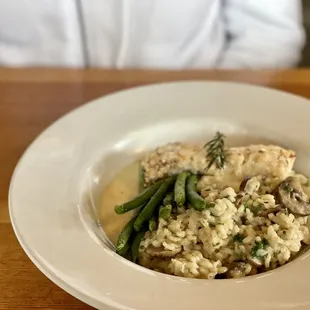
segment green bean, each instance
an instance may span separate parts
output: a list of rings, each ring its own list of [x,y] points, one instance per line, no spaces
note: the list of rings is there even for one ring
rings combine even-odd
[[[171,205],[172,205],[174,200],[173,199],[173,193],[171,192],[167,194],[163,200],[163,204],[164,206]]]
[[[156,192],[151,198],[144,208],[141,211],[137,217],[134,223],[134,229],[138,232],[142,228],[143,224],[149,220],[151,218],[155,211],[157,207],[162,201],[170,187],[173,183],[175,180],[175,176],[171,176],[165,180],[164,181]]]
[[[155,215],[154,215],[150,218],[149,223],[149,231],[152,231],[156,230],[157,226],[157,221]]]
[[[168,205],[166,206],[161,206],[159,209],[159,217],[165,220],[168,220],[170,218],[172,210],[172,205]]]
[[[129,251],[127,251],[126,255],[123,257],[130,261],[133,261],[131,251],[131,246],[130,249],[128,248]]]
[[[129,247],[129,240],[133,230],[133,226],[134,224],[135,218],[133,218],[125,225],[121,232],[119,236],[115,247],[116,249],[116,253],[117,253],[123,256],[125,255]]]
[[[190,175],[187,180],[186,187],[186,192],[187,198],[191,206],[195,209],[199,211],[200,211],[204,210],[207,206],[205,201],[204,200],[197,192],[196,186],[198,180],[197,175]]]
[[[174,199],[177,205],[178,206],[182,206],[185,204],[186,198],[186,181],[190,174],[188,174],[190,173],[186,171],[181,173],[177,177],[174,189]]]
[[[134,263],[137,262],[139,256],[139,252],[140,244],[142,240],[144,237],[146,231],[144,230],[140,230],[136,235],[131,246],[131,256],[132,260]]]
[[[130,252],[128,252],[130,248],[130,244],[128,241],[123,248],[119,251],[116,253],[123,257],[127,258],[127,257],[129,253]]]
[[[163,180],[160,180],[144,190],[143,192],[132,200],[121,205],[117,205],[114,209],[117,214],[122,214],[139,207],[141,206],[149,200],[156,192],[163,183]]]
[[[139,163],[139,193],[142,193],[143,192],[145,188],[144,183],[144,170],[141,164],[141,160]]]

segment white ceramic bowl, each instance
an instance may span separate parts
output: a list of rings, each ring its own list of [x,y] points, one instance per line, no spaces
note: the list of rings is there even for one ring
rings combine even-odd
[[[197,310],[204,309],[220,310],[249,309],[253,310],[276,309],[310,309],[310,298],[308,292],[310,285],[310,258],[307,253],[285,266],[270,272],[237,280],[194,280],[165,275],[145,269],[120,257],[113,252],[113,247],[97,223],[95,206],[103,186],[121,169],[157,145],[177,140],[208,140],[218,129],[227,135],[231,144],[237,145],[253,142],[273,142],[297,150],[297,169],[310,176],[310,144],[309,125],[310,105],[308,100],[288,94],[264,88],[230,83],[206,82],[183,82],[143,87],[125,91],[96,100],[68,114],[44,131],[27,150],[18,164],[12,179],[9,198],[11,218],[15,232],[24,250],[40,270],[53,281],[74,296],[99,309]]]

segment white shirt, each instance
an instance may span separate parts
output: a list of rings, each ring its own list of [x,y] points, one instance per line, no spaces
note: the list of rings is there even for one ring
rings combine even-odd
[[[180,69],[193,68],[281,68],[293,66],[298,62],[305,39],[301,21],[301,0],[0,0],[0,65],[17,66],[118,67],[116,68],[139,67]]]

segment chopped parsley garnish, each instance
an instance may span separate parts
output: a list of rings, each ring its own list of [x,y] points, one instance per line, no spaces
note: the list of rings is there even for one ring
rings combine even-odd
[[[214,208],[216,204],[215,203],[211,203],[207,201],[206,202],[207,208]]]
[[[293,191],[293,189],[290,185],[286,183],[285,185],[284,183],[283,189],[287,192],[289,193]]]
[[[244,209],[250,208],[250,207],[253,202],[252,203],[251,198],[250,198],[242,205],[244,205]]]
[[[260,255],[258,252],[261,250],[265,250],[268,245],[269,245],[268,241],[264,238],[263,237],[262,241],[255,241],[254,247],[252,249],[251,253],[252,257],[257,259],[261,259],[266,255]]]
[[[249,206],[246,202],[244,205],[244,209],[250,208],[249,207]]]
[[[233,236],[233,241],[235,242],[242,243],[244,238],[243,237],[241,234],[237,234]]]
[[[256,217],[263,208],[265,206],[263,204],[259,204],[258,206],[252,208],[252,210],[251,210]]]

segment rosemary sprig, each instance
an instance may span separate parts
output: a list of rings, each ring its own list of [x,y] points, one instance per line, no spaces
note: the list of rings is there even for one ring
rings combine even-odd
[[[204,149],[205,148],[207,153],[207,157],[210,161],[208,165],[205,170],[208,171],[211,167],[211,166],[215,164],[218,169],[222,169],[224,167],[226,159],[226,155],[224,147],[224,141],[225,137],[222,133],[218,132],[216,132],[216,134],[214,138],[204,145]]]

